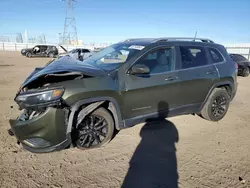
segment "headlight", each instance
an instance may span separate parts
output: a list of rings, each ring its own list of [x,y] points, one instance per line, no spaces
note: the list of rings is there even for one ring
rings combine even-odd
[[[64,89],[63,89],[59,88],[61,89],[56,89],[50,90],[34,93],[26,94],[22,94],[16,97],[18,98],[14,99],[19,103],[24,103],[30,105],[34,105],[43,103],[47,103],[48,102],[57,100],[63,95]]]

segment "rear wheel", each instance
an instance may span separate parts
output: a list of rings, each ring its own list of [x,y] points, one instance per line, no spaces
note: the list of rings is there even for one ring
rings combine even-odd
[[[228,93],[225,89],[219,88],[215,88],[217,89],[214,89],[200,113],[203,118],[210,121],[218,121],[222,119],[226,114],[227,113],[230,101],[230,97]]]
[[[53,53],[49,53],[48,55],[51,59],[52,57],[53,59],[54,55]]]
[[[250,70],[249,72],[249,67],[245,67],[242,72],[242,76],[245,77],[249,76]]]
[[[101,107],[96,110],[92,113],[85,117],[81,123],[76,127],[76,146],[80,149],[85,149],[94,148],[102,146],[107,143],[111,140],[114,132],[114,123],[113,119],[111,115],[106,109]]]

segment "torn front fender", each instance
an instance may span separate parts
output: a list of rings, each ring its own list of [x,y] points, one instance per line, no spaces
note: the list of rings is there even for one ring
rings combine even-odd
[[[105,102],[103,101],[97,101],[99,102],[95,102],[85,106],[79,113],[77,117],[77,120],[76,125],[78,125],[85,117],[99,106]],[[79,109],[80,106],[73,106],[70,111],[71,111],[70,115],[68,119],[67,134],[70,133],[71,133],[73,124],[74,124],[74,120],[75,114]]]
[[[97,107],[101,105],[104,101],[101,101],[97,102],[90,104],[82,109],[79,113],[77,119],[77,124],[75,125],[79,125],[87,115],[94,111]]]

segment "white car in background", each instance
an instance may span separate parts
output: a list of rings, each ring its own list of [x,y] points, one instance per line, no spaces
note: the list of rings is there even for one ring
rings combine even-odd
[[[65,53],[63,53],[59,54],[59,57],[57,58],[60,58],[67,55],[68,56],[69,56],[75,59],[83,61],[84,60],[93,54],[95,52],[91,52],[91,50],[84,48],[76,48],[69,51],[68,52],[65,48],[61,47],[64,49]]]

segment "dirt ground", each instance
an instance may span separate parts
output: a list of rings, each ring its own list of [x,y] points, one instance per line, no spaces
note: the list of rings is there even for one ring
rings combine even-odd
[[[222,188],[250,187],[250,103],[250,77],[246,78],[238,77],[239,86],[237,94],[231,105],[225,118],[217,123],[207,121],[196,116],[188,115],[171,118],[167,121],[148,125],[141,124],[134,127],[120,131],[116,137],[109,144],[102,148],[82,151],[75,148],[44,154],[36,154],[26,151],[16,144],[15,137],[10,137],[7,133],[9,118],[13,118],[19,114],[13,99],[16,92],[22,82],[35,67],[44,65],[49,59],[45,58],[26,58],[17,53],[0,51],[0,174],[0,187],[43,187],[79,187],[83,188],[106,187],[113,187],[146,188],[173,187],[188,188],[213,188],[217,187]]]

